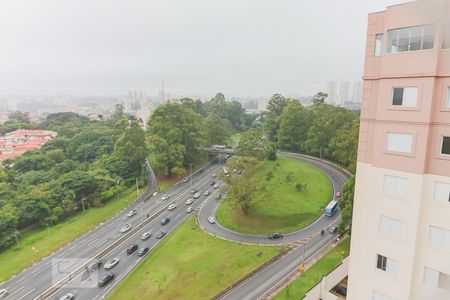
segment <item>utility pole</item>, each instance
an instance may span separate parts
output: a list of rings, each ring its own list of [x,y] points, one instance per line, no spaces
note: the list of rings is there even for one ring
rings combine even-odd
[[[140,196],[138,183],[138,179],[136,176],[136,182],[137,196],[139,197]]]
[[[15,231],[15,238],[17,246],[19,246],[18,233],[19,232]]]

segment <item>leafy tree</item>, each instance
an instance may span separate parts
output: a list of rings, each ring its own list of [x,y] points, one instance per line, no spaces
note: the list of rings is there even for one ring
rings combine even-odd
[[[323,92],[319,92],[313,97],[312,101],[313,105],[317,106],[325,103],[325,100],[328,96],[329,95]]]
[[[348,229],[350,234],[351,229],[351,225],[353,209],[354,198],[355,186],[355,176],[352,176],[347,182],[344,186],[341,199],[340,199],[339,203],[341,210],[341,216],[342,220],[339,226],[339,232],[343,232]]]
[[[309,121],[306,109],[297,101],[290,101],[285,107],[280,117],[280,126],[277,134],[278,138],[277,137],[279,147],[290,151],[299,151],[302,145],[305,141],[307,136],[307,132],[309,127]]]
[[[204,122],[206,133],[206,139],[208,145],[223,145],[227,144],[232,134],[232,129],[231,125],[229,121],[221,118],[215,114],[211,114],[206,117]]]
[[[0,208],[0,249],[12,243],[14,239],[14,234],[15,234],[18,223],[17,209],[10,203],[9,203]]]
[[[239,155],[257,158],[259,160],[265,159],[268,155],[272,148],[271,143],[267,139],[263,131],[259,128],[253,128],[243,133],[240,139],[239,144],[236,151]]]
[[[358,141],[359,129],[359,119],[354,119],[352,124],[346,124],[336,131],[336,135],[331,139],[329,147],[332,151],[332,155],[340,164],[349,168],[354,173],[356,169],[356,162]]]

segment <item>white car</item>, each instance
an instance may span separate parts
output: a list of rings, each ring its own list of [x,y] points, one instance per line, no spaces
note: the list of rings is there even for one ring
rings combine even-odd
[[[194,199],[197,199],[202,195],[198,192],[194,194]]]
[[[153,196],[157,196],[158,194],[159,193],[155,191],[152,195]]]
[[[146,240],[151,237],[151,233],[149,232],[144,232],[141,236],[141,240]]]
[[[186,177],[184,178],[183,178],[182,182],[187,182],[188,180],[188,178]]]
[[[213,174],[212,177],[212,178],[216,178],[217,176],[217,174]]]
[[[119,263],[119,258],[115,257],[116,258],[113,258],[107,261],[104,266],[104,269],[110,269],[112,268]]]
[[[185,204],[188,205],[192,204],[194,201],[195,200],[191,198],[187,200],[186,200]]]
[[[124,233],[130,230],[132,226],[130,225],[132,224],[125,224],[120,230],[121,233]]]
[[[172,205],[169,205],[167,209],[170,211],[174,210],[176,207],[176,205],[174,204],[170,204]]]
[[[210,195],[210,191],[209,190],[204,192],[204,196],[209,196]]]
[[[73,293],[69,293],[65,295],[58,299],[61,300],[73,300],[75,296]]]
[[[0,289],[0,299],[5,298],[6,298],[6,297],[8,294],[8,290],[6,289]]]
[[[207,218],[209,223],[214,224],[216,223],[214,222],[216,222],[214,217],[210,216]]]
[[[137,211],[134,209],[132,210],[131,211],[127,213],[127,217],[131,217],[137,214]]]
[[[214,189],[218,189],[219,187],[218,183],[217,185],[216,183],[213,187]]]
[[[190,213],[193,212],[194,208],[193,210],[193,207],[189,207],[186,209],[186,213]]]
[[[169,194],[166,194],[162,196],[161,199],[163,201],[167,200],[170,196]]]

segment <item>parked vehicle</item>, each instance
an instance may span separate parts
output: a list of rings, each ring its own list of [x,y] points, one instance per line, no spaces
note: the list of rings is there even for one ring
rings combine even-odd
[[[107,269],[107,270],[112,268],[119,263],[119,258],[116,257],[111,259],[105,263],[104,268]]]
[[[106,273],[98,282],[98,286],[100,287],[104,286],[110,282],[114,279],[115,275],[114,273]]]
[[[161,197],[161,201],[165,201],[165,200],[169,199],[170,195],[168,194],[166,194]]]
[[[149,250],[149,249],[148,247],[144,247],[140,249],[139,250],[137,254],[140,258],[141,257],[145,255]]]
[[[283,237],[284,236],[280,233],[273,233],[269,235],[269,239],[282,239]]]
[[[193,194],[197,193],[197,189],[193,188],[195,189],[191,189],[190,192],[192,194]]]
[[[164,217],[166,218],[161,219],[160,224],[163,225],[167,225],[165,224],[169,223],[170,219],[168,217]]]
[[[87,270],[88,272],[92,272],[101,267],[103,263],[103,261],[101,260],[97,260],[99,261],[94,262],[87,266]]]
[[[214,181],[210,182],[210,186],[214,186],[216,183],[217,182]]]
[[[138,248],[138,245],[137,244],[133,244],[129,246],[126,251],[128,255],[130,255],[135,252]]]

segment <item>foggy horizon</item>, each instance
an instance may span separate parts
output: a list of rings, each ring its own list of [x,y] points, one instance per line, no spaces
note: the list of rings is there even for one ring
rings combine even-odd
[[[163,80],[167,92],[179,95],[195,95],[209,97],[217,92],[222,92],[228,97],[254,97],[269,96],[275,93],[302,95],[311,95],[326,88],[327,81],[360,81],[362,73],[368,13],[382,10],[389,6],[403,1],[385,0],[376,2],[351,0],[339,3],[324,0],[305,3],[290,0],[282,3],[267,1],[211,1],[200,0],[185,2],[180,0],[168,1],[55,1],[7,1],[0,3],[0,40],[2,44],[0,51],[0,96],[37,95],[110,96],[124,94],[129,90],[142,90],[150,94],[157,93]]]

